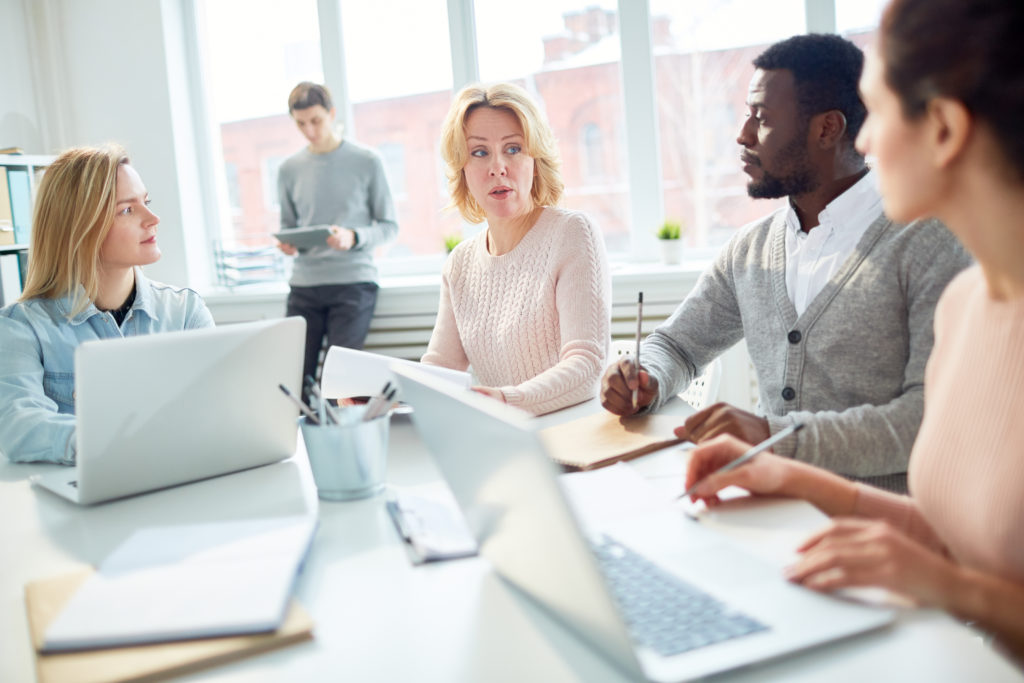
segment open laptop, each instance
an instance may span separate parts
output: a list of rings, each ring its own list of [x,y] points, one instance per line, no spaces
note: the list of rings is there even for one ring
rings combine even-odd
[[[79,504],[101,502],[275,462],[295,453],[298,408],[278,389],[280,383],[297,393],[301,385],[305,329],[304,318],[291,318],[82,343],[75,352],[77,465],[33,477],[32,482]]]
[[[689,680],[745,666],[882,626],[893,620],[893,612],[822,595],[787,582],[777,568],[670,507],[615,522],[601,529],[584,529],[562,487],[558,470],[546,453],[531,416],[482,396],[460,389],[413,368],[393,366],[404,396],[413,407],[413,421],[448,483],[483,554],[498,573],[634,678],[667,681]],[[672,597],[653,599],[662,609],[653,627],[627,589],[653,589],[664,584]],[[662,633],[667,628],[672,634],[668,641]],[[629,573],[641,568],[639,579]]]

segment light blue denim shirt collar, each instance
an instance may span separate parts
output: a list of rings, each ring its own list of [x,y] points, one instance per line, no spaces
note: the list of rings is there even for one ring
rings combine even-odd
[[[144,312],[154,323],[160,319],[157,314],[152,287],[149,280],[145,277],[140,268],[135,267],[135,286],[136,292],[135,299],[126,318],[128,319]],[[85,309],[69,319],[69,325],[80,325],[94,316],[104,314],[96,306],[94,302],[90,302]],[[56,300],[55,304],[62,316],[66,317],[72,309],[76,293],[70,293]],[[85,297],[84,287],[77,285],[77,295]]]

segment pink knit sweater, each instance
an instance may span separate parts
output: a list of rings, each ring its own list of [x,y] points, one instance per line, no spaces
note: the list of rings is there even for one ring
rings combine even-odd
[[[507,403],[539,415],[595,397],[608,349],[610,336],[610,279],[602,236],[584,214],[546,207],[538,220],[510,253],[492,257],[486,249],[486,231],[455,247],[443,269],[438,318],[426,353],[421,360],[425,363],[463,370],[470,366],[479,384],[501,389]]]
[[[1024,545],[1021,541],[1021,529],[1024,524],[1024,300],[999,302],[991,300],[981,271],[977,266],[967,269],[951,282],[940,300],[935,315],[935,343],[926,371],[924,418],[910,458],[909,473],[910,499],[864,487],[859,488],[857,514],[885,517],[932,547],[945,551],[963,565],[1024,583]]]

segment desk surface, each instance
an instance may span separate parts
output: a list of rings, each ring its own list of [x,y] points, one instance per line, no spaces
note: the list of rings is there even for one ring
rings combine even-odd
[[[413,567],[385,511],[382,497],[352,502],[318,502],[304,452],[282,463],[107,504],[82,509],[28,483],[28,476],[54,466],[0,464],[0,681],[33,681],[34,666],[23,601],[23,585],[32,580],[63,574],[83,564],[98,564],[137,527],[315,512],[321,522],[305,569],[295,592],[315,621],[315,640],[196,674],[186,680],[221,681],[341,680],[346,681],[625,681],[624,675],[494,574],[486,560],[473,558]],[[726,681],[864,681],[868,680],[1021,681],[1024,677],[985,644],[977,634],[942,613],[929,610],[903,611],[894,626],[716,679]],[[716,513],[707,523],[781,562],[799,538],[822,522],[820,514],[805,503],[778,500]],[[395,417],[390,442],[389,483],[413,486],[440,478],[408,418]],[[678,486],[681,455],[662,452],[636,462],[640,472],[667,491]]]

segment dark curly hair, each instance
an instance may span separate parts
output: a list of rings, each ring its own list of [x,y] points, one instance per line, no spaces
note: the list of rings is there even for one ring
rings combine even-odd
[[[859,95],[858,87],[864,60],[863,52],[850,41],[833,34],[809,34],[795,36],[774,44],[753,60],[755,68],[766,70],[786,69],[793,73],[798,101],[798,111],[805,122],[817,114],[831,110],[839,110],[846,119],[846,138],[851,148],[866,117],[866,109]]]

